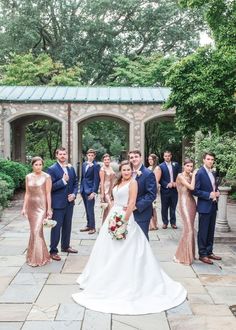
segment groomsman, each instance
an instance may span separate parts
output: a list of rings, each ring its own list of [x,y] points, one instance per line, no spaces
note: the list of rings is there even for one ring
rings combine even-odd
[[[96,232],[95,225],[95,213],[94,215],[95,198],[98,192],[99,185],[100,179],[99,172],[101,167],[95,162],[96,152],[94,149],[89,149],[87,152],[87,161],[83,163],[82,168],[82,174],[80,187],[80,191],[84,204],[86,212],[87,224],[85,228],[80,229],[81,232],[88,232],[88,234],[93,234]]]
[[[163,156],[164,162],[159,165],[159,171],[161,171],[160,176],[160,182],[159,180],[160,185],[161,207],[161,212],[163,224],[163,229],[166,229],[168,226],[168,211],[170,214],[170,224],[173,229],[177,229],[176,222],[176,208],[178,200],[178,193],[176,187],[176,179],[180,170],[178,162],[172,162],[172,153],[169,151],[165,151]]]
[[[67,164],[68,156],[65,148],[61,147],[56,150],[56,156],[57,162],[48,168],[48,173],[51,177],[52,181],[52,193],[51,191],[53,213],[52,218],[57,221],[57,224],[51,231],[50,255],[53,260],[60,261],[61,257],[58,255],[58,251],[57,247],[59,243],[61,235],[61,252],[75,253],[79,252],[70,246],[70,241],[72,221],[73,210],[74,206],[74,201],[78,192],[78,183],[75,171],[73,167],[69,164]]]
[[[133,213],[135,220],[143,231],[148,240],[149,239],[148,235],[150,219],[151,219],[153,210],[152,205],[153,201],[156,199],[157,189],[156,181],[154,173],[148,169],[142,164],[142,159],[140,150],[134,150],[129,152],[129,160],[132,165],[133,174],[131,175],[136,179],[138,186],[138,190],[136,203],[135,208]]]
[[[219,193],[216,181],[215,173],[211,171],[214,163],[215,157],[214,153],[208,152],[203,155],[203,165],[198,171],[196,175],[195,188],[193,194],[198,197],[197,208],[199,215],[198,240],[199,260],[205,263],[209,264],[213,264],[212,260],[221,260],[221,257],[217,256],[213,253],[213,248],[215,225],[216,221],[217,207],[217,200],[219,196]]]

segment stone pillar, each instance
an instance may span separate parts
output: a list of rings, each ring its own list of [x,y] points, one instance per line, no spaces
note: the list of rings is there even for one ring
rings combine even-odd
[[[228,232],[231,230],[227,219],[227,198],[228,194],[231,189],[231,187],[226,187],[220,186],[219,188],[220,194],[218,204],[218,210],[216,222],[216,231],[221,232]]]
[[[25,127],[20,121],[16,123],[12,123],[12,160],[19,161],[24,163],[26,162],[25,151]]]

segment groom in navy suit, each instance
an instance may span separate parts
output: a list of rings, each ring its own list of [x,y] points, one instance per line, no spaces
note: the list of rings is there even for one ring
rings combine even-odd
[[[88,231],[88,234],[93,234],[96,232],[95,225],[95,213],[94,215],[95,198],[98,192],[99,185],[100,181],[99,170],[100,172],[100,166],[96,163],[95,159],[96,155],[96,151],[93,149],[89,149],[87,152],[87,161],[83,163],[82,168],[82,174],[80,187],[80,191],[84,204],[86,212],[87,224],[85,228],[80,229],[81,232],[85,232]]]
[[[157,189],[156,181],[154,173],[148,169],[142,164],[142,159],[140,150],[134,150],[129,152],[129,160],[132,165],[133,174],[132,176],[136,179],[138,186],[138,191],[135,208],[133,213],[135,220],[143,231],[148,240],[149,239],[148,234],[150,221],[151,219],[153,210],[152,205],[153,201],[156,199]]]
[[[79,252],[70,246],[70,241],[72,221],[73,210],[74,206],[74,201],[78,192],[78,182],[74,168],[69,164],[67,164],[68,155],[65,148],[62,147],[56,150],[56,154],[57,162],[48,168],[48,173],[51,177],[52,181],[52,190],[51,194],[52,202],[53,213],[52,218],[57,221],[57,225],[51,230],[51,234],[50,255],[53,260],[60,261],[61,257],[58,255],[58,251],[57,247],[59,243],[61,235],[61,252],[75,253]]]
[[[170,213],[170,224],[173,229],[177,229],[176,222],[176,208],[178,200],[178,193],[176,187],[176,179],[180,171],[179,164],[172,161],[172,153],[169,151],[165,151],[163,156],[164,160],[159,166],[161,173],[160,182],[159,180],[160,185],[161,205],[161,210],[163,225],[163,229],[166,229],[168,226],[168,210]]]
[[[213,264],[212,260],[221,260],[221,257],[217,256],[213,253],[213,248],[215,225],[216,221],[217,207],[217,201],[219,194],[215,174],[212,169],[214,163],[215,157],[214,153],[208,152],[203,155],[203,165],[198,171],[196,175],[195,188],[193,194],[198,197],[197,208],[199,215],[198,238],[199,260],[205,263],[209,264]]]

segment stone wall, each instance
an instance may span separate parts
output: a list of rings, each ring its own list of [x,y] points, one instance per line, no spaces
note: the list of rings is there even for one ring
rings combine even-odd
[[[129,128],[129,149],[137,148],[144,152],[144,138],[145,134],[144,130],[146,122],[153,119],[169,116],[174,116],[174,110],[162,111],[161,108],[161,104],[115,104],[109,103],[105,104],[85,103],[71,103],[71,127],[70,134],[68,135],[68,103],[2,103],[0,106],[0,150],[4,157],[10,157],[10,152],[11,148],[10,143],[10,135],[11,125],[15,120],[23,126],[27,116],[40,116],[53,118],[60,121],[62,124],[62,144],[67,147],[68,145],[68,137],[70,135],[71,152],[71,160],[74,165],[81,157],[81,147],[79,139],[78,125],[82,122],[84,123],[92,118],[100,117],[113,118],[117,120],[125,122]],[[25,136],[20,136],[23,141]]]

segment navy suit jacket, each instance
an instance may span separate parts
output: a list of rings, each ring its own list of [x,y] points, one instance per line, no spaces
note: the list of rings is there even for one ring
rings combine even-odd
[[[98,192],[99,185],[100,181],[99,170],[100,172],[100,165],[96,162],[94,161],[92,166],[88,167],[87,172],[86,170],[87,162],[84,162],[82,166],[82,174],[81,179],[80,192],[85,194],[89,195],[93,192],[97,194]]]
[[[68,198],[67,200],[68,195],[73,193],[76,196],[78,192],[78,182],[76,174],[74,168],[70,166],[68,167],[67,165],[67,170],[69,178],[69,179],[66,185],[64,183],[62,179],[64,172],[62,168],[57,161],[56,163],[49,167],[47,171],[50,176],[51,176],[52,182],[52,190],[51,194],[52,202],[52,208],[55,209],[61,209],[65,208],[68,202]],[[74,202],[70,202],[73,206]]]
[[[160,182],[161,187],[161,191],[165,193],[165,192],[167,193],[172,189],[177,189],[175,188],[167,188],[168,182],[169,184],[171,180],[170,178],[170,174],[167,166],[165,162],[164,162],[159,165],[159,166],[161,170],[161,178],[159,184]],[[175,182],[178,175],[180,171],[180,168],[178,163],[176,162],[171,162],[173,171],[173,176],[174,182]]]
[[[198,197],[197,206],[197,212],[202,213],[210,213],[211,211],[213,201],[214,200],[210,199],[210,194],[213,190],[212,184],[207,172],[205,168],[202,166],[198,171],[196,175],[195,184],[195,188],[192,194]],[[216,184],[216,191],[218,190],[217,183]],[[213,173],[213,174],[216,179],[215,173]]]
[[[134,212],[134,216],[136,221],[139,222],[150,221],[150,220],[152,216],[152,203],[156,198],[157,190],[156,179],[154,173],[142,165],[140,169],[142,173],[140,176],[136,175],[136,179],[138,186],[138,190],[136,202],[136,208],[137,208]]]

